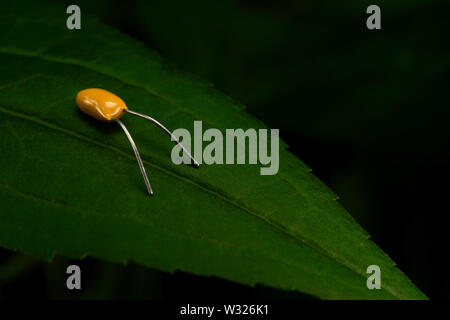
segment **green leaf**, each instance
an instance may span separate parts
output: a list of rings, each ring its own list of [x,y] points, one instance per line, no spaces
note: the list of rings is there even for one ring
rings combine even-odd
[[[154,116],[170,128],[193,128],[193,120],[202,120],[205,128],[266,128],[263,124],[246,113],[238,103],[214,90],[210,84],[183,74],[146,47],[83,13],[81,30],[66,30],[64,7],[27,3],[27,11],[19,1],[0,11],[0,147],[2,151],[0,179],[0,245],[46,258],[59,254],[75,258],[87,255],[115,262],[132,261],[166,271],[180,270],[206,276],[212,275],[249,285],[260,284],[290,290],[296,290],[326,299],[421,299],[426,298],[377,246],[337,201],[337,197],[282,145],[279,174],[272,176],[259,176],[259,165],[202,165],[199,169],[174,165],[170,159],[172,144],[164,133],[146,121],[127,114],[123,118],[138,145],[155,191],[154,198],[148,197],[133,154],[125,135],[116,124],[102,123],[81,114],[74,103],[76,93],[84,88],[97,87],[108,89],[123,98],[132,109]],[[374,264],[381,266],[382,290],[368,290],[366,268]]]

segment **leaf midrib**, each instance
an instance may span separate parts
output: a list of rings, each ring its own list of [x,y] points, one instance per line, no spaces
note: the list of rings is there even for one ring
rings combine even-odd
[[[279,224],[273,221],[266,219],[263,215],[259,215],[236,201],[227,197],[225,194],[221,194],[218,190],[214,190],[207,186],[177,174],[158,165],[143,159],[143,162],[163,172],[193,185],[205,192],[212,194],[222,200],[231,204],[239,209],[248,213],[267,223],[282,234],[309,247],[324,256],[334,261],[338,264],[348,269],[363,279],[365,279],[365,275],[352,268],[349,264],[344,261],[340,261],[338,257],[331,254],[324,248],[314,242],[313,240],[302,237],[297,234],[293,234],[290,230]],[[124,84],[143,90],[149,94],[160,98],[169,103],[176,106],[171,100],[147,88],[132,82],[125,81],[115,76],[100,70],[93,69],[87,65],[71,60],[53,58],[41,56],[23,51],[0,48],[0,53],[6,54],[11,56],[28,57],[34,58],[49,62],[77,66],[113,79]],[[113,146],[105,144],[94,139],[82,135],[76,132],[66,129],[32,116],[18,112],[12,111],[0,106],[0,111],[11,115],[29,120],[65,133],[118,153],[130,159],[134,160],[133,156]],[[385,285],[383,288],[393,296],[398,297],[391,291],[390,287]]]

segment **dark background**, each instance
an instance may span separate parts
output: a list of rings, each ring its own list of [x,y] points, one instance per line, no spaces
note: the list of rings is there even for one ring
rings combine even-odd
[[[450,4],[446,1],[404,0],[394,1],[333,0],[323,1],[227,1],[195,0],[133,1],[56,1],[80,5],[82,14],[96,15],[101,20],[144,42],[181,69],[207,79],[219,89],[247,106],[247,110],[273,128],[280,128],[280,136],[290,146],[290,150],[312,168],[314,173],[341,197],[341,202],[362,226],[371,234],[374,241],[385,251],[425,294],[431,298],[448,299],[450,284],[447,265],[446,217],[448,213],[449,149],[450,65],[449,20]],[[179,272],[168,274],[135,265],[122,266],[89,258],[77,262],[57,256],[51,264],[0,248],[0,298],[28,297],[37,298],[155,298],[199,299],[246,298],[312,298],[299,294],[261,287],[251,288],[214,278],[199,277]],[[65,286],[65,268],[72,263],[80,265],[83,271],[83,291],[70,293]],[[366,29],[366,8],[371,4],[380,5],[382,14],[382,30]]]

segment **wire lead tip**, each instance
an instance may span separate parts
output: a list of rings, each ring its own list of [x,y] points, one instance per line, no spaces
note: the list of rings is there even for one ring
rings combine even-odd
[[[153,192],[149,181],[146,172],[141,158],[138,150],[131,136],[131,135],[124,124],[118,119],[114,119],[122,128],[126,135],[133,149],[142,175],[147,189],[148,194],[153,197]]]
[[[197,168],[201,165],[195,160],[195,159],[189,152],[169,130],[157,120],[147,115],[128,109],[124,109],[125,112],[132,114],[136,116],[141,117],[150,121],[157,125],[160,128],[168,134],[175,143],[179,145],[184,152],[193,162],[193,166]]]

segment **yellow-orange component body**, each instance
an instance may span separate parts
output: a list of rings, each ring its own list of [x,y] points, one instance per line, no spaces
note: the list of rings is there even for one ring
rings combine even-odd
[[[102,89],[94,88],[89,88],[91,89],[86,89],[79,92],[76,97],[76,103],[82,112],[102,121],[109,121],[113,119],[118,119],[122,116],[124,111],[127,107],[125,103],[121,98],[110,92]]]

